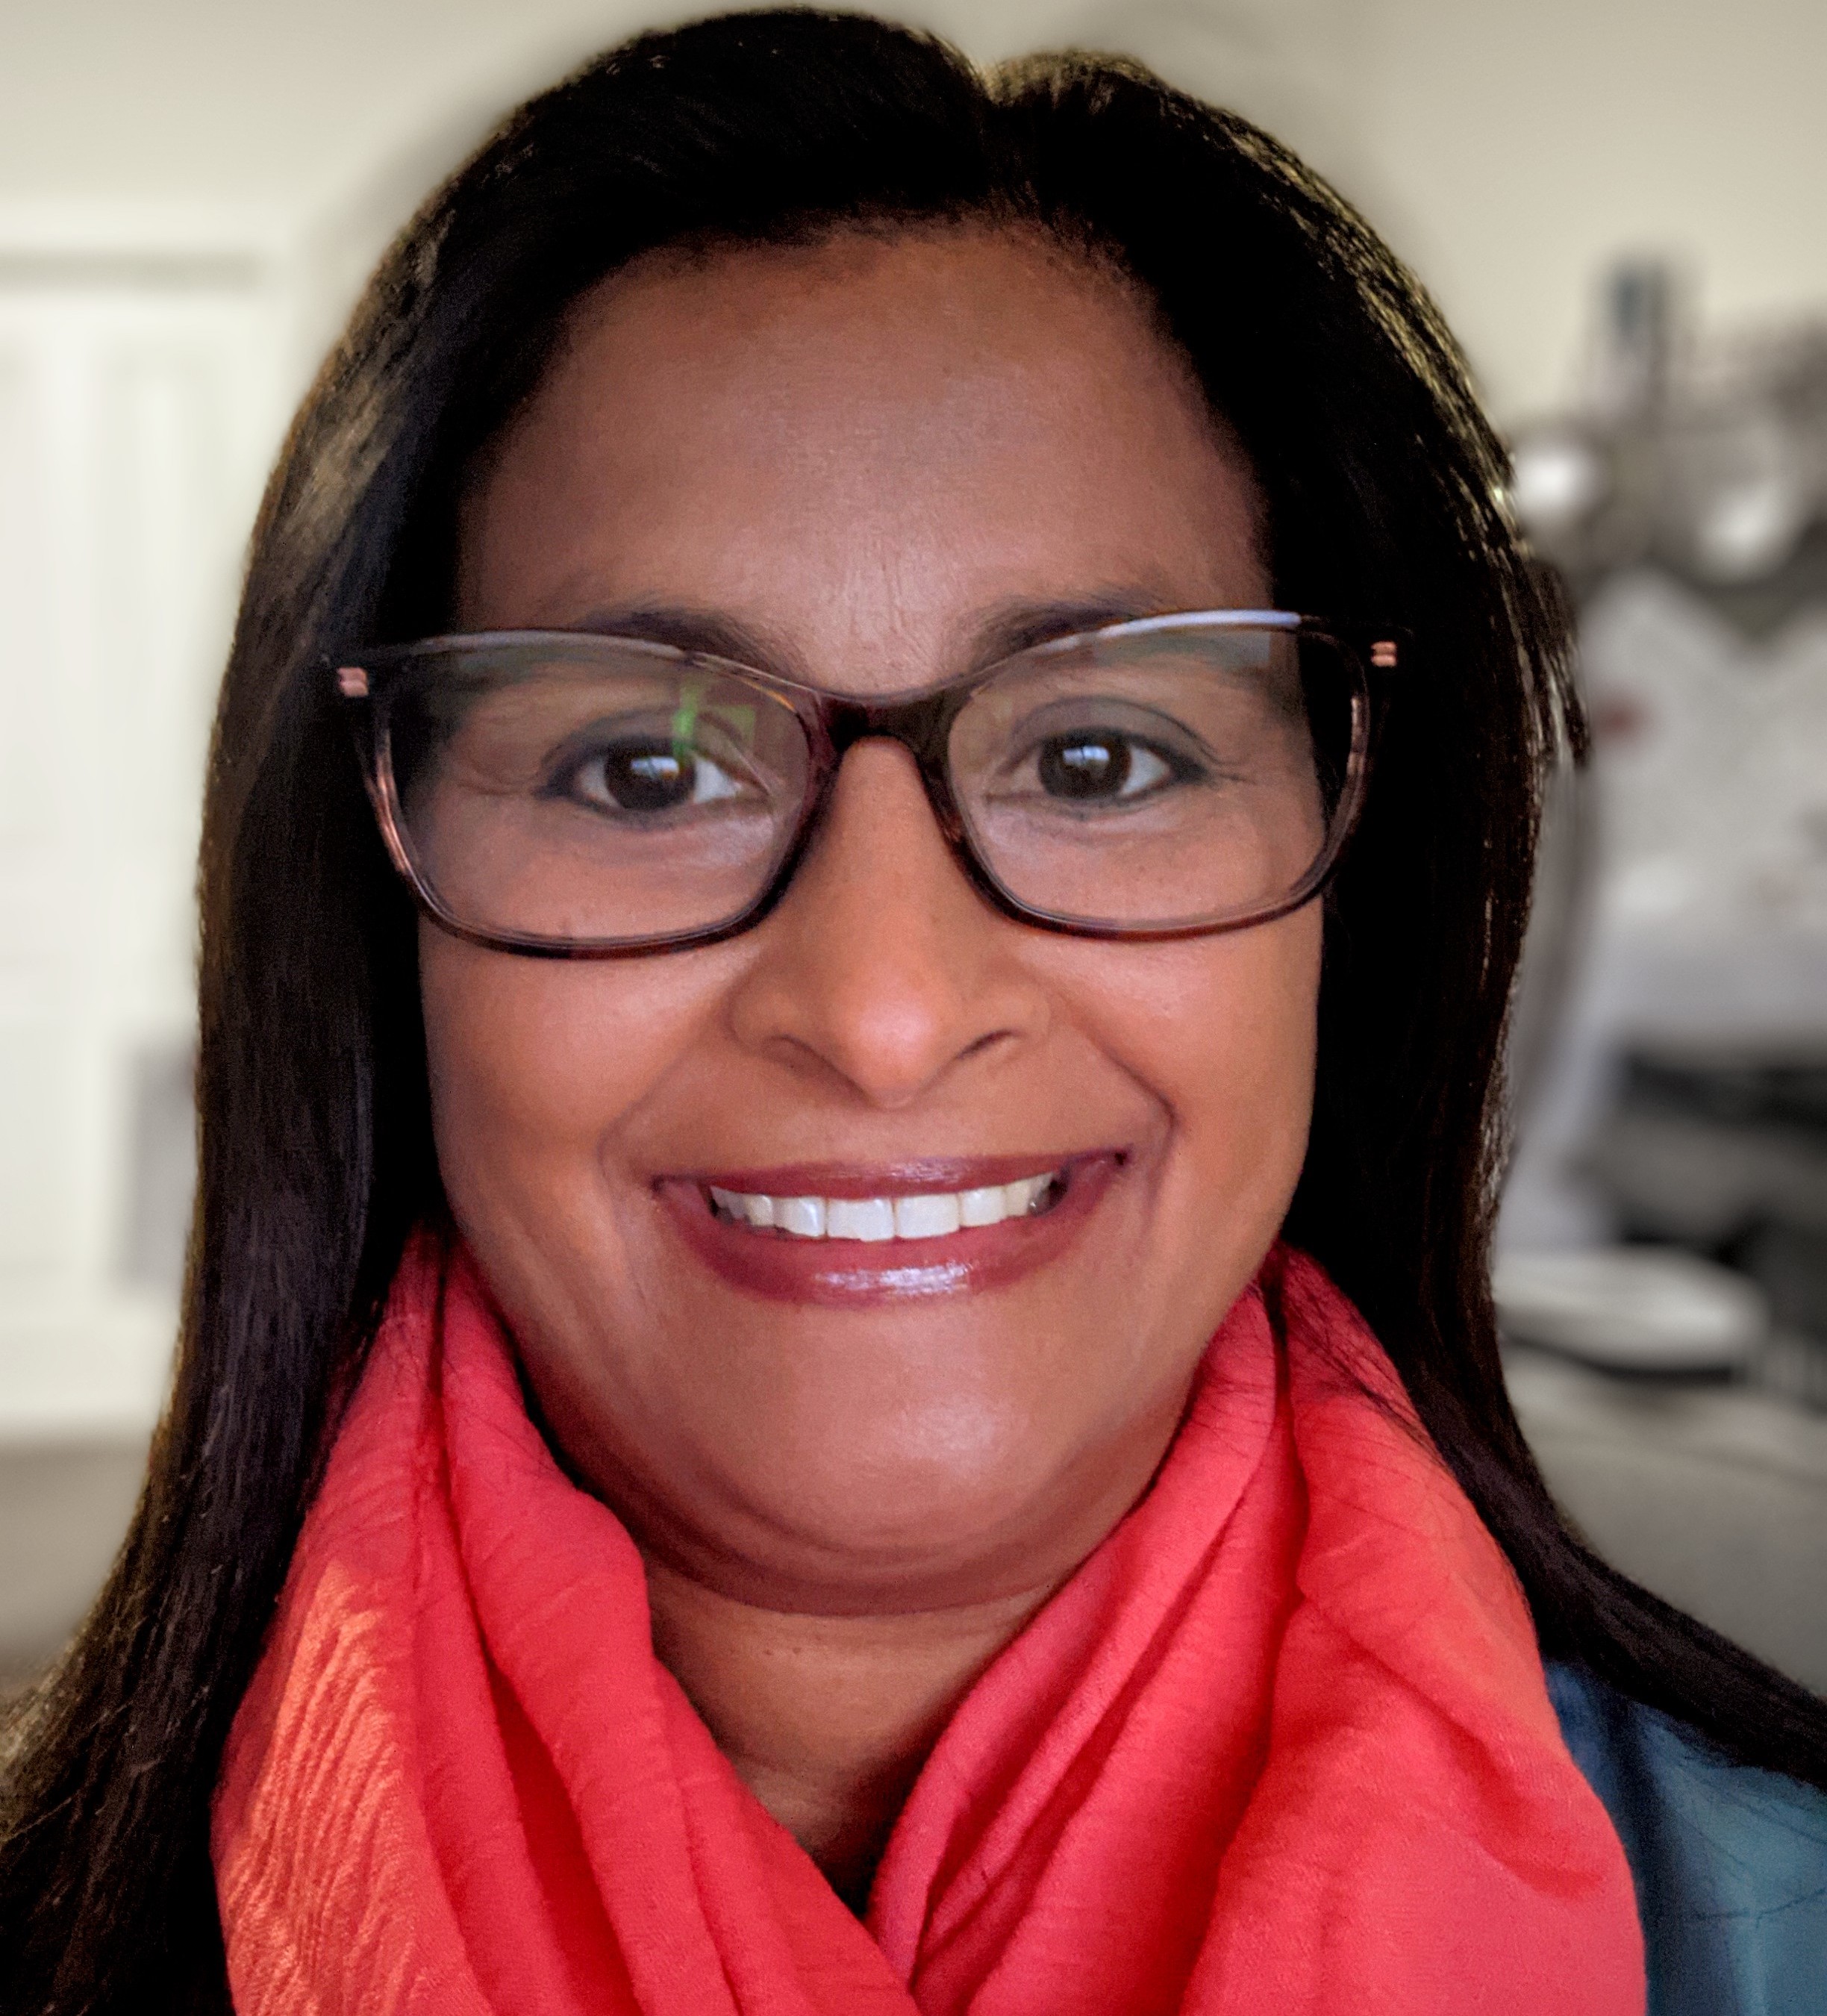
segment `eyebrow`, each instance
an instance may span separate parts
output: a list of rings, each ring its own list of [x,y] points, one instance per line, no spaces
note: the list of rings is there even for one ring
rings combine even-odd
[[[791,656],[739,621],[721,614],[684,605],[638,603],[593,610],[573,627],[584,632],[665,644],[690,654],[725,658],[786,678],[798,675]]]
[[[805,668],[793,650],[726,614],[685,604],[635,602],[594,610],[573,626],[583,632],[661,643],[692,654],[725,659],[787,679],[807,684]],[[930,685],[980,671],[1006,658],[1059,638],[1169,611],[1178,605],[1161,591],[1139,587],[1102,591],[1080,598],[1012,600],[991,610],[976,627],[966,664]]]
[[[974,671],[1054,639],[1150,615],[1167,613],[1174,605],[1170,597],[1139,588],[1131,590],[1111,590],[1082,598],[1008,603],[985,620],[977,632],[971,668]]]

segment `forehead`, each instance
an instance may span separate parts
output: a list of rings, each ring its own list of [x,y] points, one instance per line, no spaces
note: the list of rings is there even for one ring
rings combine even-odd
[[[1117,609],[1251,604],[1264,600],[1253,483],[1181,355],[1158,331],[1145,303],[1117,277],[1037,239],[959,229],[883,239],[850,233],[811,246],[646,260],[581,301],[545,380],[479,469],[462,512],[458,620],[465,628],[572,627],[645,607],[703,610],[763,641],[782,668],[825,682],[891,688],[944,676],[984,627],[1020,604],[1101,600]]]

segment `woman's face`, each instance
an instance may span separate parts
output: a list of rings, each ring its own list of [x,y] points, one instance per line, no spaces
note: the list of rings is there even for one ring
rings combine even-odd
[[[865,741],[845,758],[825,822],[779,908],[744,935],[701,949],[603,962],[545,961],[474,948],[427,925],[420,950],[437,1151],[454,1214],[506,1314],[548,1431],[653,1555],[724,1593],[782,1610],[861,1613],[933,1608],[1041,1588],[1068,1572],[1145,1489],[1174,1430],[1203,1346],[1272,1241],[1298,1177],[1308,1125],[1321,939],[1318,906],[1233,934],[1146,945],[1052,935],[992,911],[947,850],[907,752]],[[900,691],[954,679],[1023,638],[1136,613],[1268,603],[1251,479],[1145,311],[1116,281],[1037,242],[959,230],[644,263],[584,300],[548,376],[475,477],[461,524],[458,621],[464,629],[599,627],[700,635],[811,683],[859,693]],[[927,1238],[804,1241],[722,1220],[707,1190],[857,1201],[962,1192],[1065,1170],[1052,1211]]]

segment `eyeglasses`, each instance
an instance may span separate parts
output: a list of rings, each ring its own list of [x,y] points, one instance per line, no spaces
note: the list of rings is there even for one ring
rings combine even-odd
[[[1336,865],[1361,806],[1368,760],[1370,703],[1364,660],[1322,621],[1283,612],[1220,610],[1144,617],[1042,643],[943,687],[879,700],[832,693],[732,661],[637,638],[537,631],[453,635],[376,650],[335,668],[387,851],[426,915],[451,933],[486,946],[540,956],[606,957],[708,943],[753,925],[779,899],[805,852],[847,750],[869,738],[898,742],[914,757],[940,832],[982,895],[1006,914],[1051,931],[1113,938],[1167,938],[1244,928],[1292,911],[1318,892]],[[1394,665],[1397,647],[1386,639],[1369,646],[1372,666]]]

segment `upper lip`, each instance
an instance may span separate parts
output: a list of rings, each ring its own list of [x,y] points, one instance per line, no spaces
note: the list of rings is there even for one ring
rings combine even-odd
[[[776,1165],[721,1167],[678,1172],[668,1179],[745,1194],[780,1197],[805,1196],[859,1199],[948,1193],[1005,1184],[1028,1177],[1049,1175],[1102,1154],[1122,1159],[1123,1150],[1106,1148],[1038,1154],[911,1158],[887,1162],[810,1161]]]

